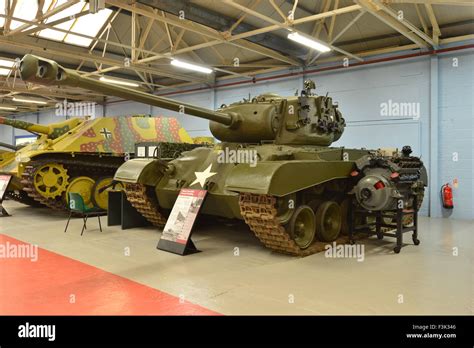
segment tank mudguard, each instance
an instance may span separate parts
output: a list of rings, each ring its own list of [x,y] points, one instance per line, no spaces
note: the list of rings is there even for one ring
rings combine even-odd
[[[318,162],[310,161],[281,161],[275,162],[259,162],[256,167],[252,167],[248,164],[239,164],[233,168],[225,183],[225,189],[230,191],[241,192],[248,192],[258,194],[265,194],[277,196],[284,196],[330,180],[349,177],[355,165],[352,161],[345,162],[341,161],[324,161]]]
[[[132,159],[122,164],[115,173],[114,180],[127,183],[138,183],[153,186],[155,186],[162,177],[163,164],[160,160],[152,159],[143,159]]]

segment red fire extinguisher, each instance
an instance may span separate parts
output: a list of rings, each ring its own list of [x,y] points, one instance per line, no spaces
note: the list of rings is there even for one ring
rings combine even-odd
[[[447,209],[453,209],[454,205],[453,204],[453,194],[451,186],[450,187],[449,183],[447,183],[443,185],[441,189],[441,192],[443,207]]]

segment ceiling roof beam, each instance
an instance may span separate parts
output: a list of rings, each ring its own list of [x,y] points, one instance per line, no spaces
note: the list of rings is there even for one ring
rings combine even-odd
[[[298,0],[294,0],[293,6],[292,7],[291,14],[292,20],[294,19],[294,15],[296,10],[298,6],[298,2],[299,2]]]
[[[474,2],[471,0],[385,0],[382,2],[387,3],[402,4],[406,3],[417,4],[428,4],[434,5],[467,6],[474,6]]]
[[[151,68],[146,68],[146,72],[151,72],[155,74],[185,81],[198,82],[206,83],[209,81],[207,79],[195,77],[187,74],[170,73],[169,70],[158,70]],[[122,47],[123,51],[126,48],[131,49],[131,46],[124,44],[85,35],[78,33],[74,33],[75,35],[91,39],[108,44],[117,46]],[[125,68],[123,62],[117,61],[118,64],[112,64],[102,63],[108,65],[114,65],[118,68]],[[29,21],[19,18],[14,17],[14,19],[23,22],[33,24],[36,22]],[[97,56],[89,55],[87,61],[97,61]],[[52,28],[52,25],[41,24],[35,23],[39,27],[48,28]],[[62,32],[69,33],[69,31],[57,28],[53,28],[56,30]],[[139,50],[142,52],[146,52],[151,54],[156,55],[156,53],[145,50]],[[161,54],[160,58],[169,58],[166,56]],[[134,69],[136,70],[138,65],[134,65]],[[16,39],[15,39],[12,44],[16,43]],[[0,15],[0,17],[5,17],[5,15]],[[114,31],[118,40],[118,35]],[[74,54],[77,59],[78,55]],[[125,56],[127,51],[124,51]],[[104,59],[104,56],[99,59]]]
[[[289,29],[292,27],[287,24],[281,23],[267,16],[253,10],[249,9],[244,6],[234,2],[231,0],[223,0],[223,2],[233,7],[249,13],[249,14],[266,21],[274,25],[278,26],[282,29]],[[350,57],[360,61],[363,59],[353,54],[339,48],[329,45],[332,49]],[[292,29],[296,32],[303,34],[302,32]]]
[[[177,36],[173,49],[176,50],[179,43],[181,41],[183,46],[186,47],[190,47],[190,46],[182,37],[184,33],[185,29],[183,27],[181,30],[179,34],[177,35],[176,33],[173,28],[170,28],[170,30],[175,36],[178,35]],[[213,68],[217,71],[223,72],[227,74],[244,77],[248,78],[252,77],[251,76],[239,73],[229,70],[223,68],[217,67],[214,64]],[[221,54],[216,48],[215,46],[210,46],[210,47],[218,57],[221,61],[223,64],[225,61],[224,57]],[[206,64],[202,58],[194,51],[190,51],[189,53],[193,55],[200,63],[205,64]],[[207,37],[203,36],[204,41],[205,40],[209,40]]]
[[[378,0],[372,0],[377,4],[387,13],[406,27],[412,32],[419,36],[421,38],[428,43],[433,46],[437,46],[438,44],[433,40],[425,33],[419,29],[414,25],[404,18],[400,19],[395,11],[389,7],[388,7],[384,5]]]
[[[140,49],[140,50],[144,48],[145,43],[148,38],[150,32],[152,28],[155,21],[153,18],[148,18],[148,20],[144,31],[140,36],[140,40],[138,48]],[[140,51],[139,54],[141,54],[143,55]]]
[[[89,49],[89,54],[92,54],[95,48],[99,42],[98,39],[101,39],[104,35],[105,33],[106,37],[106,41],[108,41],[112,27],[112,24],[115,19],[119,14],[122,11],[119,9],[111,16],[108,19],[101,30],[96,37]],[[76,70],[80,71],[82,67],[85,62],[83,59],[76,68]],[[104,57],[105,56],[107,44],[104,44],[104,46],[102,52],[102,57]]]
[[[350,21],[334,38],[334,39],[331,40],[330,44],[332,44],[338,40],[348,29],[352,27],[352,25],[356,23],[366,12],[365,10],[361,10],[359,14]],[[310,65],[314,63],[314,61],[316,61],[322,53],[321,52],[319,53],[310,61],[308,65]]]
[[[326,12],[308,16],[302,18],[296,19],[292,21],[292,26],[297,25],[309,22],[316,21],[323,18],[330,17],[334,15],[338,15],[352,12],[360,10],[361,6],[356,4],[335,10],[331,10]],[[275,24],[262,28],[250,31],[240,34],[234,35],[230,38],[228,38],[228,41],[245,38],[256,35],[273,31],[281,29],[281,26],[277,24]]]
[[[325,17],[315,23],[311,35],[311,37],[319,38],[322,29],[325,22],[326,17]],[[331,4],[331,0],[324,0],[321,4],[320,14],[328,11],[330,7]],[[318,53],[317,52],[309,51],[307,57],[306,62],[306,66],[311,61],[312,61],[313,56]],[[335,16],[332,17],[335,18]]]
[[[4,34],[9,32],[10,30],[10,26],[13,15],[17,4],[17,0],[13,0],[11,3],[11,5],[9,6],[7,5],[11,2],[9,1],[5,1],[5,15],[6,13],[7,17],[5,17],[4,28],[3,33],[4,31]]]
[[[311,35],[312,37],[319,38],[326,19],[329,17],[325,17],[316,22]],[[331,5],[332,0],[325,0],[322,4],[321,10],[320,13],[323,13],[328,12]]]
[[[249,50],[262,55],[270,57],[277,60],[283,61],[292,65],[300,65],[299,62],[289,57],[287,57],[277,52],[259,45],[243,40],[236,39],[231,41],[226,39],[222,33],[213,29],[190,21],[185,19],[178,19],[173,16],[168,16],[164,17],[154,13],[151,7],[137,3],[135,7],[118,0],[105,0],[109,4],[127,10],[131,12],[134,11],[139,14],[178,27],[212,38],[216,41],[213,45],[221,43],[229,43],[232,45]]]
[[[436,43],[437,45],[439,42],[439,36],[441,36],[441,32],[437,21],[432,7],[430,4],[425,4],[425,7],[432,26],[432,31],[433,39]]]
[[[275,0],[269,0],[272,6],[277,12],[283,20],[285,22],[289,21],[287,17],[280,8],[275,2]]]
[[[328,41],[331,42],[333,35],[333,34],[335,23],[337,16],[335,15],[334,14],[331,18],[330,25],[328,33]],[[337,9],[339,5],[339,0],[335,0],[334,9]]]
[[[136,34],[137,28],[137,17],[135,12],[132,12],[130,25],[131,23],[131,38],[130,43],[131,41],[131,60],[132,62],[136,62],[137,58],[137,53],[136,49],[137,45],[136,43],[137,37],[137,32]],[[117,36],[117,40],[120,42],[118,35]],[[136,5],[131,5],[134,6]]]
[[[107,45],[112,45],[121,47],[125,56],[127,56],[126,48],[131,50],[132,46],[121,43],[118,35],[113,27],[111,27],[116,37],[119,42],[109,41],[111,40],[105,40],[98,37],[94,37],[78,33],[73,33],[78,36],[83,37],[90,39],[95,40],[95,42],[101,42]],[[170,73],[162,69],[159,74],[160,75],[186,81],[207,83],[209,81],[206,79],[200,78],[182,74],[174,73]],[[14,20],[16,20],[38,26],[34,30],[38,31],[38,28],[48,29],[52,29],[56,23],[46,24],[40,24],[35,22],[29,21],[19,18],[14,17]],[[143,49],[136,48],[135,50],[138,50],[143,53],[145,52],[154,55],[152,56],[157,56],[155,52],[148,51]],[[54,29],[55,30],[66,33],[70,33],[70,31],[57,28]],[[158,58],[169,58],[168,56],[164,55],[158,55]],[[123,68],[123,64],[117,65],[117,69]],[[84,14],[88,14],[88,11],[83,11],[78,15]],[[4,15],[0,14],[0,17],[7,17]],[[76,20],[80,16],[75,15]],[[67,20],[70,20],[70,17],[67,17]],[[21,33],[25,34],[29,31]]]
[[[428,34],[429,33],[427,25],[425,20],[422,14],[421,9],[419,4],[414,4],[416,11],[417,15],[425,33],[426,34]]]
[[[28,50],[32,50],[39,53],[48,53],[54,55],[68,58],[85,60],[91,62],[96,62],[115,67],[115,69],[127,69],[132,71],[137,70],[141,72],[146,72],[161,76],[187,81],[202,83],[208,82],[201,78],[194,77],[189,74],[185,75],[172,72],[167,69],[159,69],[141,64],[136,64],[132,63],[128,66],[125,65],[123,60],[113,59],[115,58],[102,57],[95,55],[91,55],[88,51],[82,52],[78,50],[71,50],[69,46],[64,49],[44,47],[45,46],[32,40],[23,41],[16,37],[14,40],[11,38],[7,38],[0,36],[0,43],[3,44],[19,47]]]
[[[240,24],[247,16],[248,14],[244,12],[230,28],[229,27],[228,33],[231,34]],[[260,0],[256,0],[248,7],[252,9],[260,3]]]
[[[171,52],[172,51],[174,46],[174,43],[171,36],[170,29],[167,22],[162,22],[163,25],[165,29],[165,33],[166,32],[170,47]],[[161,11],[161,16],[164,18],[166,18],[166,15],[164,11]],[[137,12],[132,12],[132,14],[135,13]]]
[[[55,7],[53,10],[51,10],[37,18],[35,20],[39,23],[56,14],[66,9],[79,2],[81,0],[70,0],[65,3]],[[32,26],[29,24],[24,24],[19,27],[13,30],[6,33],[6,36],[15,35],[15,34],[23,32],[23,31]],[[66,17],[69,19],[70,21],[70,17]]]
[[[402,45],[404,46],[389,47],[371,50],[363,51],[359,51],[355,53],[362,57],[368,57],[377,55],[397,52],[404,51],[409,51],[413,52],[418,49],[418,45],[414,44]],[[469,35],[464,35],[440,40],[440,44],[445,44],[464,41],[470,40],[474,40],[474,34],[467,34]],[[287,70],[288,67],[282,66],[280,67],[273,67],[269,69],[262,69],[249,72],[247,73],[254,75]],[[333,62],[340,61],[340,57],[330,57],[319,60],[320,63],[329,63]],[[182,83],[180,84],[173,85],[166,87],[169,89],[174,89],[193,85],[190,83]],[[218,81],[225,81],[234,78],[233,76],[224,76],[216,79]]]
[[[365,51],[359,51],[355,53],[363,57],[368,57],[382,54],[391,53],[402,51],[412,51],[417,49],[419,47],[415,44],[410,44],[402,46],[390,47]],[[453,42],[457,42],[469,40],[474,40],[474,34],[470,34],[451,38],[443,39],[439,40],[441,44],[445,44]],[[250,73],[255,74],[263,74],[285,70],[287,69],[283,67],[280,68],[276,67],[274,68],[257,70]],[[322,63],[328,63],[333,62],[340,61],[340,57],[330,57],[319,60]],[[189,82],[184,84],[169,86],[169,89],[190,86]],[[234,78],[231,76],[226,76],[216,79],[219,81],[223,81],[228,80]]]
[[[89,14],[91,13],[88,11],[83,11],[71,16],[69,16],[58,19],[52,22],[46,23],[48,24],[42,23],[40,22],[42,21],[30,21],[20,20],[23,22],[29,25],[30,26],[34,26],[33,28],[26,30],[22,31],[16,35],[23,35],[25,36],[33,34],[46,28],[51,28],[60,24],[70,21],[72,17],[76,20],[80,18]],[[57,28],[54,29],[59,31]]]
[[[383,9],[384,6],[382,6],[374,0],[355,0],[359,5],[363,6],[366,10],[377,18],[381,21],[400,33],[415,43],[421,48],[426,48],[428,47],[425,41],[415,34],[402,23],[397,19],[394,18]]]
[[[102,43],[120,47],[125,48],[131,50],[131,45],[110,41],[105,40],[100,38],[83,34],[69,30],[62,29],[54,27],[55,23],[47,24],[42,24],[31,21],[26,20],[21,18],[13,17],[13,20],[31,24],[36,26],[41,29],[51,29],[67,34],[71,34],[88,39],[95,40]],[[84,15],[88,14],[87,10],[80,13],[73,17],[77,20],[80,14]],[[143,49],[139,51],[146,52],[152,54],[156,53],[148,51]],[[6,15],[0,14],[0,17],[7,17]],[[69,16],[67,20],[72,20]],[[24,32],[21,34],[25,34],[28,32]],[[34,30],[38,31],[37,28]],[[60,43],[62,42],[57,41]]]
[[[189,30],[205,36],[213,38],[214,40],[191,46],[182,49],[175,52],[176,55],[191,51],[209,47],[228,42],[233,42],[238,40],[242,45],[246,45],[247,41],[241,39],[268,32],[280,29],[280,25],[273,25],[266,27],[231,36],[228,36],[228,33],[221,33],[209,28],[205,29],[207,35],[203,34],[202,29],[207,27],[190,22],[185,28]],[[296,25],[317,20],[322,18],[353,12],[361,9],[361,5],[353,5],[342,8],[293,20],[292,24]],[[166,19],[161,18],[158,14],[152,16],[147,6],[143,6],[139,12],[142,15],[160,20],[165,20],[169,23],[178,26],[182,26],[182,22],[186,20],[174,20],[168,16]],[[122,3],[116,0],[107,0],[111,5],[117,6],[131,12],[131,6]],[[275,52],[255,44],[248,48],[251,50],[256,46],[260,47],[260,50],[264,50],[268,57],[276,59],[277,58],[270,54]],[[151,56],[141,61],[143,63],[153,61],[162,57],[151,55]],[[197,25],[200,29],[195,29]],[[138,7],[134,10],[138,11]],[[255,4],[259,3],[257,0]]]
[[[71,94],[67,93],[62,89],[57,92],[53,90],[48,89],[44,88],[31,89],[23,87],[18,86],[13,89],[9,87],[0,86],[0,91],[17,92],[14,94],[29,94],[43,96],[53,97],[66,99],[79,100],[100,101],[102,98],[96,95],[80,94]]]

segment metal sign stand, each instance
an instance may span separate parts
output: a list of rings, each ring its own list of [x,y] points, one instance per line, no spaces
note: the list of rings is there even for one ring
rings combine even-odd
[[[166,251],[183,256],[195,253],[200,252],[194,244],[191,238],[193,226],[206,195],[207,191],[205,190],[182,189],[174,205],[157,246],[158,249]]]
[[[201,252],[201,251],[197,249],[195,245],[191,239],[190,235],[186,243],[187,244],[182,244],[175,242],[162,239],[161,238],[158,244],[157,249],[169,252],[183,256],[184,256],[196,253]]]
[[[10,175],[0,175],[0,217],[2,217],[11,216],[3,206],[3,200],[9,184],[11,180],[12,176]]]
[[[11,216],[3,206],[3,204],[2,206],[3,201],[4,200],[0,201],[0,217],[2,217]]]

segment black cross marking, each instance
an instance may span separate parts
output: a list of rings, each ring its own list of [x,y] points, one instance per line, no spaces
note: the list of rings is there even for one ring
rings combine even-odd
[[[101,135],[106,139],[108,139],[112,137],[112,133],[107,129],[106,128],[102,128],[100,132]]]

